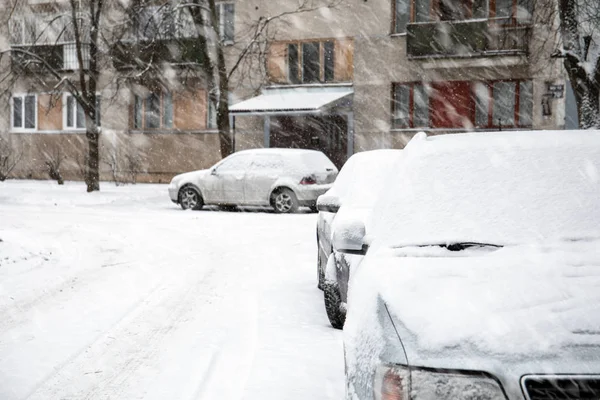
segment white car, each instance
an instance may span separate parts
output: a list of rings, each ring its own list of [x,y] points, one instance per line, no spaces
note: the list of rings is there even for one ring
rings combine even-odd
[[[334,232],[334,247],[341,252],[367,252],[360,269],[353,278],[344,333],[347,399],[372,400],[376,399],[529,400],[554,399],[600,399],[600,130],[478,133],[429,137],[419,133],[406,147],[383,196],[373,209],[372,228],[367,238],[359,218]]]
[[[317,223],[318,264],[318,287],[324,290],[325,309],[331,324],[334,328],[342,329],[345,318],[348,286],[351,274],[361,261],[361,256],[346,256],[342,254],[334,254],[332,243],[332,233],[336,225],[342,223],[348,218],[356,218],[359,214],[364,222],[368,225],[372,208],[384,188],[385,178],[392,170],[392,166],[401,154],[401,150],[373,150],[354,154],[343,166],[332,188],[326,193],[318,198],[317,205],[319,212]],[[326,267],[331,268],[326,274]]]
[[[279,149],[271,148],[240,151],[227,157],[209,169],[180,174],[173,178],[168,189],[171,200],[185,209],[200,210],[204,205],[235,206],[272,206],[277,213],[294,213],[301,205],[315,209],[317,197],[329,190],[337,175],[338,171],[334,165],[322,152],[302,149]]]

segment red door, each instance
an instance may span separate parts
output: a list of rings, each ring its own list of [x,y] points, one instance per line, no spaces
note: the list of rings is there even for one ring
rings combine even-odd
[[[448,82],[431,82],[432,87],[430,103],[431,117],[431,128],[456,128],[460,129],[473,127],[474,103],[472,96],[471,83],[467,81],[452,81]]]

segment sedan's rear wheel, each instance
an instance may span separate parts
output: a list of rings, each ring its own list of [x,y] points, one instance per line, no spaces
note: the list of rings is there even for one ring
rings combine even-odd
[[[179,202],[182,209],[186,210],[190,209],[193,210],[199,210],[204,206],[204,202],[199,192],[193,187],[188,186],[181,189],[179,193]]]
[[[281,189],[274,194],[272,200],[272,205],[276,213],[293,213],[297,212],[298,208],[298,201],[295,194],[289,189]]]

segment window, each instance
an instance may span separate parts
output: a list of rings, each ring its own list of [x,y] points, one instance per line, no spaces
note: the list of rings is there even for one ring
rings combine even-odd
[[[135,96],[133,108],[133,129],[154,129],[167,128],[169,129],[173,127],[173,106],[172,95],[167,92],[159,92],[155,93],[151,93],[145,97]]]
[[[397,129],[403,129],[429,127],[435,129],[462,129],[466,128],[495,129],[521,127],[527,128],[532,126],[533,93],[531,81],[503,81],[481,82],[457,81],[395,84],[393,88],[392,115],[392,128]]]
[[[437,21],[459,21],[472,19],[493,18],[500,24],[511,24],[516,19],[520,21],[530,21],[532,10],[532,0],[496,0],[492,3],[488,0],[395,0],[394,15],[394,33],[405,33],[408,22],[419,23]]]
[[[77,49],[76,44],[65,44],[63,47],[63,68],[66,70],[79,70],[79,63],[77,53]],[[84,69],[89,69],[89,46],[84,44],[81,45],[82,52],[82,56],[84,65]]]
[[[320,81],[320,52],[319,50],[320,46],[320,42],[311,42],[307,43],[302,43],[302,64],[303,68],[302,73],[302,77],[303,83],[314,83]]]
[[[175,37],[177,25],[176,11],[172,7],[164,6],[146,6],[139,9],[137,21],[137,33],[140,38],[151,40],[158,38],[171,38]]]
[[[306,83],[333,82],[335,79],[335,41],[326,41],[322,42],[312,41],[311,42],[289,43],[287,49],[287,55],[288,77],[289,82],[295,84]]]
[[[217,7],[218,21],[219,24],[218,29],[221,40],[225,43],[234,43],[234,3],[217,3]]]
[[[288,77],[290,82],[296,84],[301,82],[299,75],[299,61],[298,48],[298,44],[288,44]]]
[[[497,81],[489,83],[479,82],[473,85],[475,102],[476,106],[475,113],[475,125],[480,128],[497,129],[519,127],[531,127],[533,122],[533,86],[531,81]]]
[[[64,127],[67,129],[85,129],[85,113],[83,107],[76,101],[75,97],[70,94],[66,94],[63,104],[64,122]],[[97,126],[101,126],[100,114],[101,116],[100,108],[101,100],[99,94],[96,97],[96,115],[95,117]]]
[[[256,169],[281,169],[284,165],[281,156],[273,155],[260,154],[252,156],[252,167]]]
[[[395,84],[393,90],[393,117],[392,126],[397,129],[406,128],[428,127],[429,123],[429,99],[428,88],[426,85],[417,83],[411,84]]]
[[[15,130],[35,130],[37,125],[37,99],[36,95],[16,95],[12,97],[12,128]]]
[[[229,157],[222,162],[217,168],[218,173],[226,172],[243,171],[247,170],[250,166],[252,161],[252,157],[245,155],[235,155]]]
[[[406,26],[409,20],[410,14],[409,4],[409,0],[395,0],[395,14],[394,33],[406,33]]]

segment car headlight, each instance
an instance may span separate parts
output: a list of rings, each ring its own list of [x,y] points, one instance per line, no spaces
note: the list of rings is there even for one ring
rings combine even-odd
[[[506,397],[499,383],[492,377],[484,373],[470,372],[441,372],[397,366],[382,365],[377,368],[374,384],[375,400],[444,400],[448,399],[457,400],[506,400]]]

